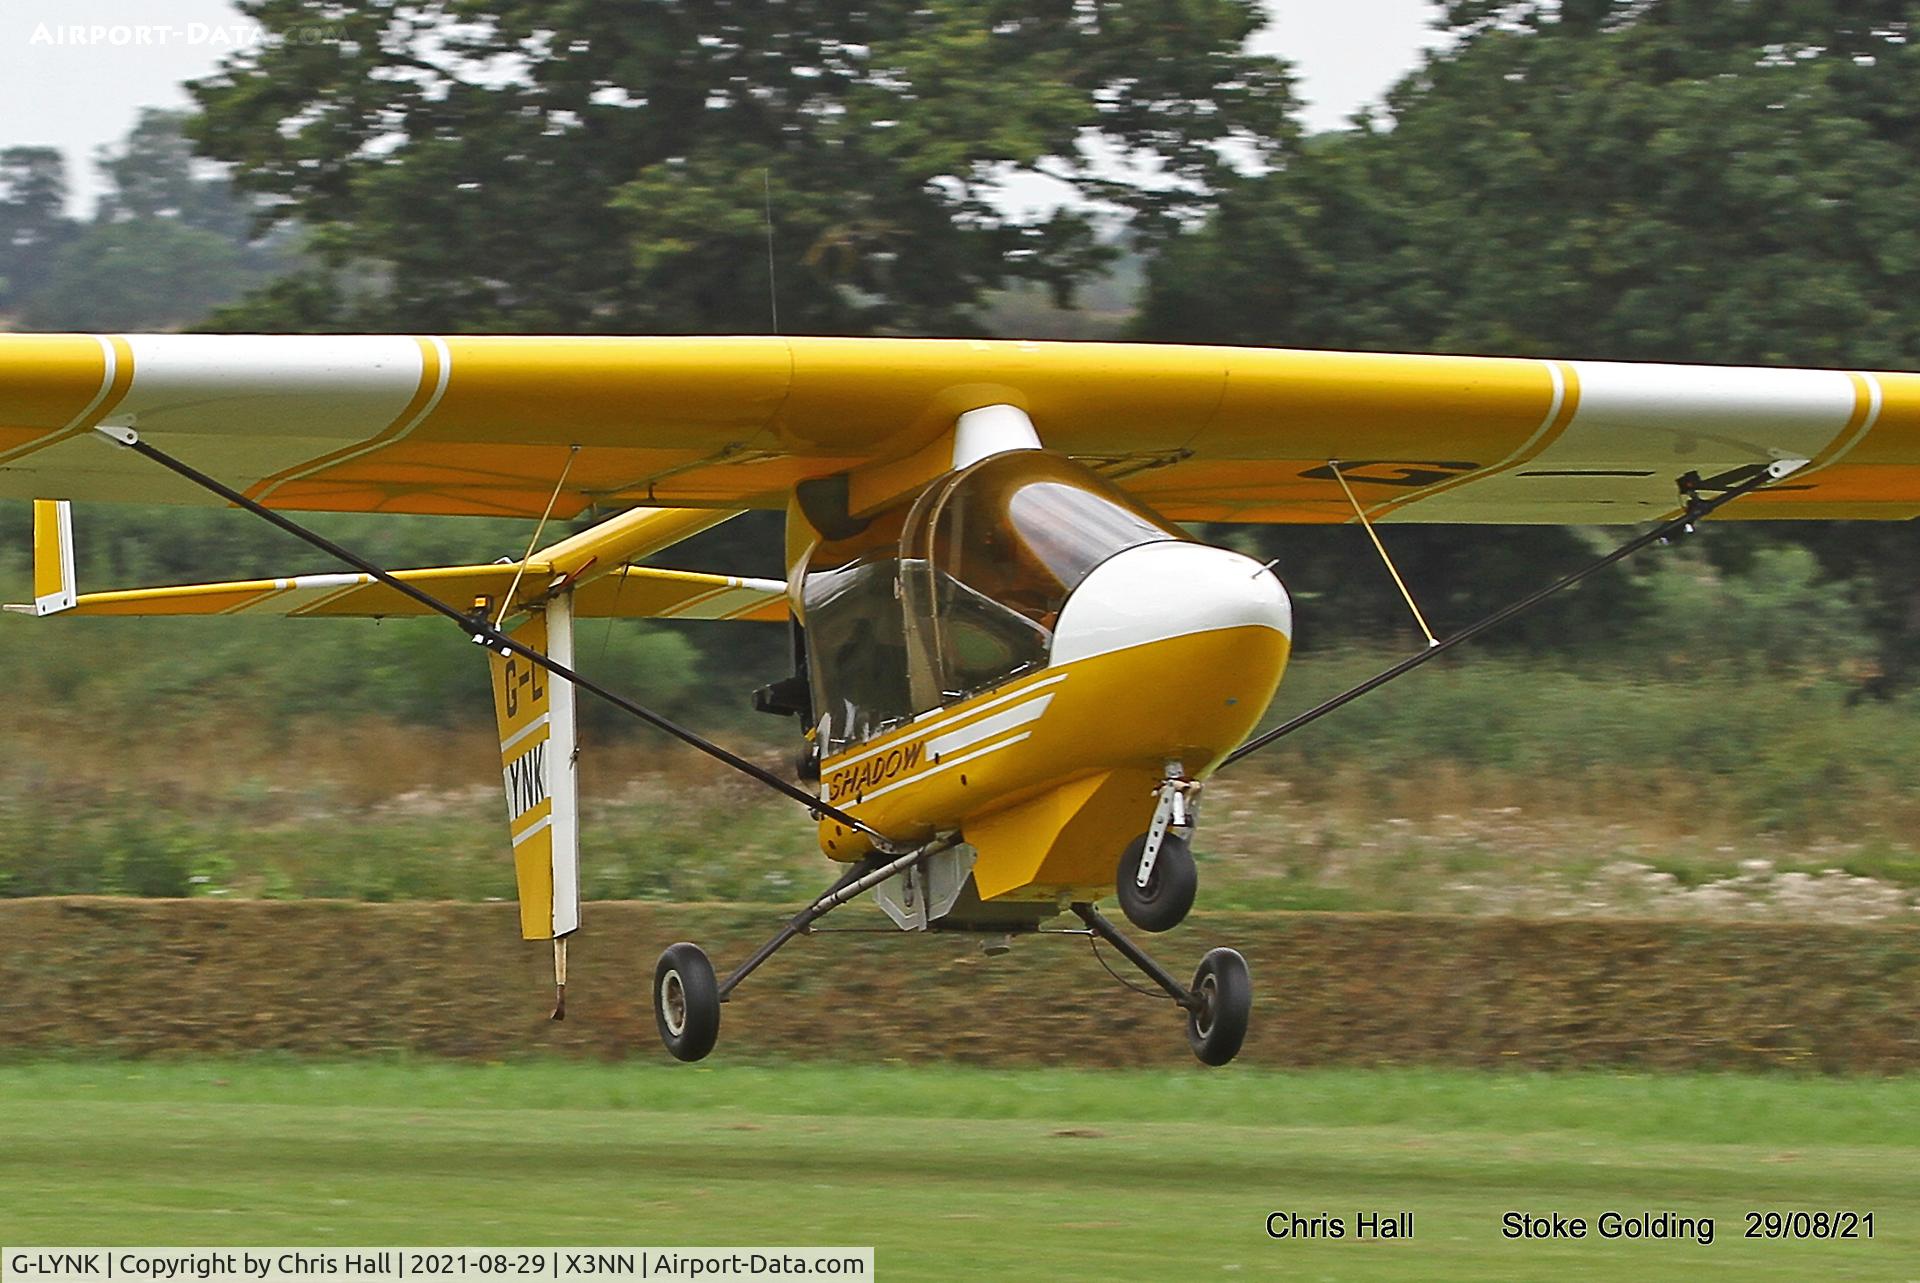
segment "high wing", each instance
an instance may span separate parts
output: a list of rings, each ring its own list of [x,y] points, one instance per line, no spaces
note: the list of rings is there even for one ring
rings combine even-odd
[[[930,446],[967,409],[1003,402],[1027,411],[1047,445],[1090,462],[1176,520],[1336,522],[1353,516],[1330,464],[1334,460],[1375,519],[1447,522],[1630,522],[1673,510],[1675,477],[1690,470],[1707,477],[1780,459],[1811,460],[1787,482],[1727,508],[1726,517],[1906,519],[1920,513],[1920,374],[1123,344],[911,339],[129,335],[0,335],[0,497],[204,503],[205,495],[89,431],[118,425],[270,505],[290,509],[539,516],[564,473],[556,516],[646,504],[672,508],[777,507],[798,481],[886,465]]]

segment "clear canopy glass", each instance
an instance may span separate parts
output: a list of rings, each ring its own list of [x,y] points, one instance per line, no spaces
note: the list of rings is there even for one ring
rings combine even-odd
[[[802,600],[814,689],[826,721],[823,746],[827,752],[869,738],[920,713],[967,697],[1046,664],[1054,628],[1066,599],[1093,568],[1119,551],[1148,542],[1187,537],[1084,466],[1050,452],[1025,450],[998,454],[934,482],[917,496],[880,514],[857,537],[815,545],[802,576]]]

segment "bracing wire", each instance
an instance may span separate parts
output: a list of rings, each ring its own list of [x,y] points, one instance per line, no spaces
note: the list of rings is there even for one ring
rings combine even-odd
[[[610,643],[615,621],[618,616],[618,609],[620,598],[623,593],[628,571],[631,567],[631,563],[622,566],[618,572],[619,578],[615,585],[613,598],[603,635],[598,662],[603,664],[610,647]]]
[[[1107,963],[1098,946],[1099,941],[1097,936],[1089,932],[1088,937],[1095,959],[1112,978],[1124,987],[1149,998],[1171,1000],[1168,995],[1141,987],[1119,974]]]

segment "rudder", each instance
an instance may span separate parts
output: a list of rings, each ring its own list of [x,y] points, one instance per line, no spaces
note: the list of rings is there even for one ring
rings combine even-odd
[[[43,616],[70,609],[76,604],[77,597],[70,503],[64,500],[34,500],[34,613]]]

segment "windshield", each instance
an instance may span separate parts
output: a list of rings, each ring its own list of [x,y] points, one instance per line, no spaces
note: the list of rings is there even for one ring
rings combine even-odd
[[[1141,543],[1186,538],[1101,477],[1066,457],[1033,449],[998,454],[935,482],[918,495],[878,514],[855,537],[817,543],[808,555],[800,587],[807,646],[825,753],[863,741],[913,717],[1046,665],[1059,612],[1071,592],[1101,561]]]
[[[925,561],[926,572],[906,578],[910,622],[918,630],[918,646],[937,684],[937,702],[946,703],[1046,664],[1055,623],[1067,597],[1092,569],[1118,551],[1143,543],[1185,537],[1088,469],[1062,456],[1024,449],[996,455],[950,477],[924,494],[908,521],[902,540],[908,558]]]

